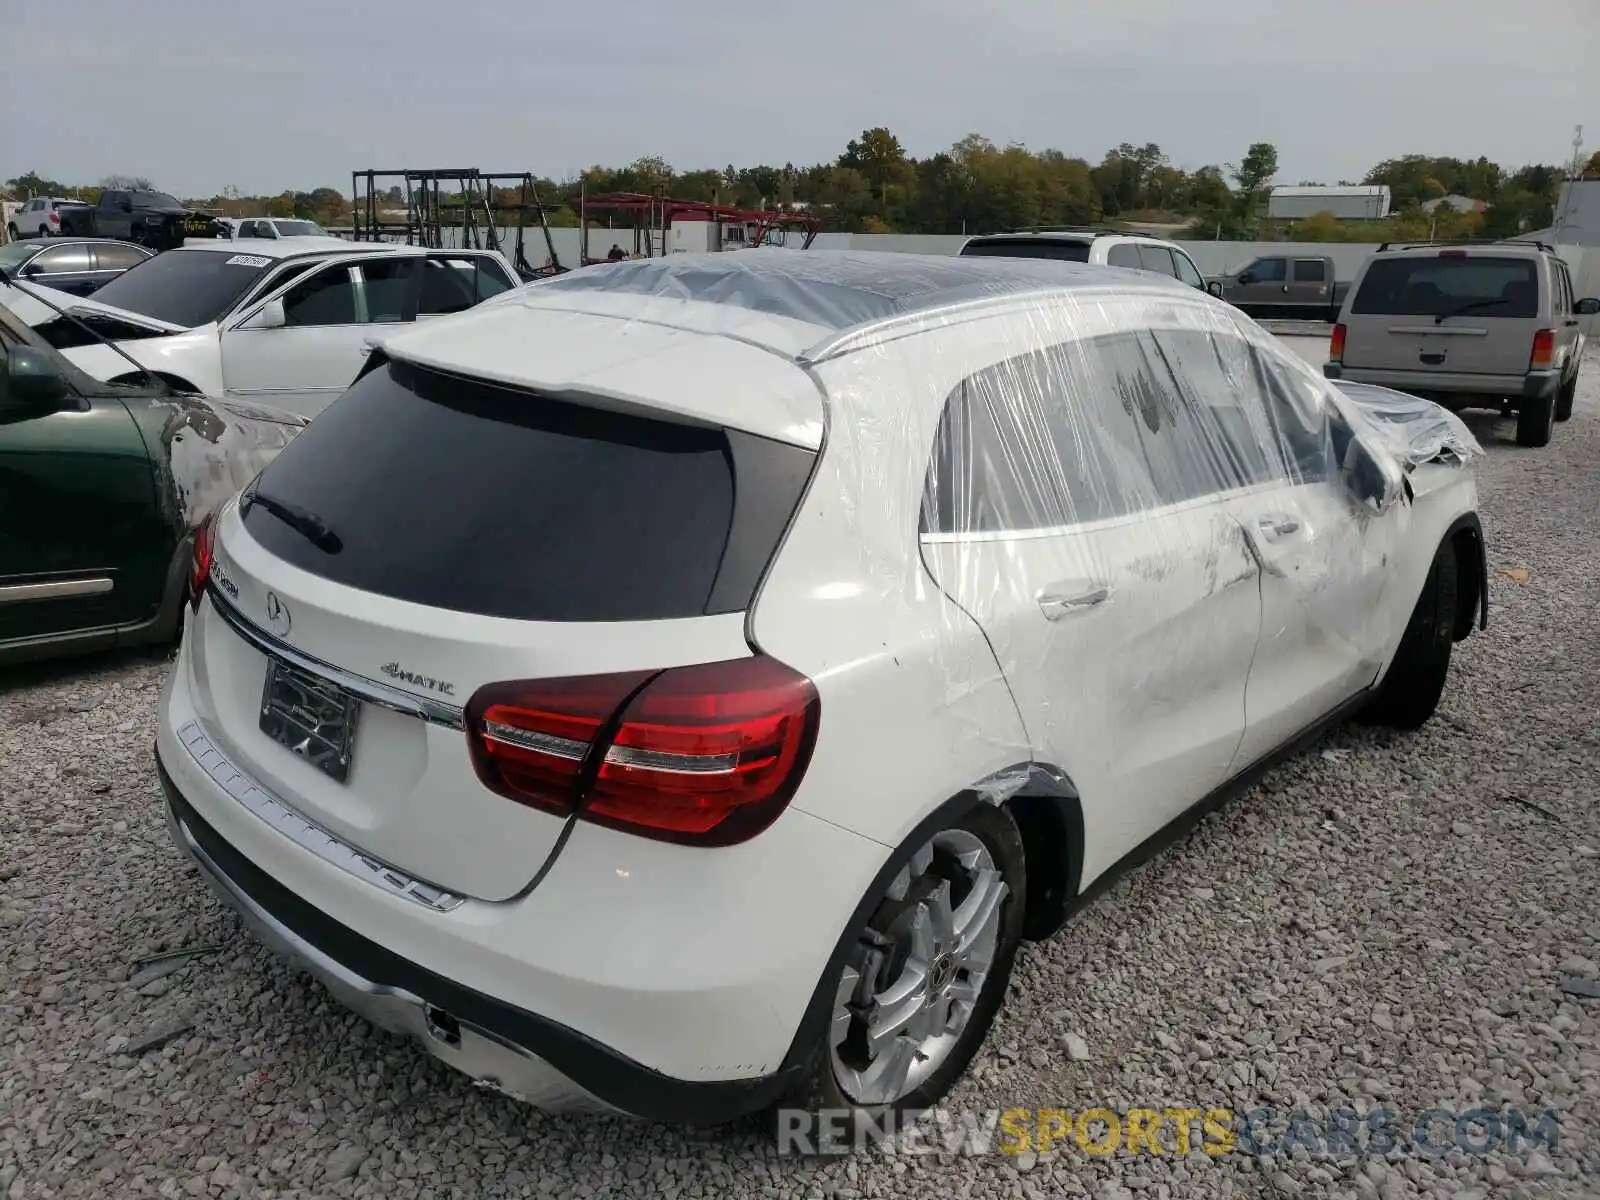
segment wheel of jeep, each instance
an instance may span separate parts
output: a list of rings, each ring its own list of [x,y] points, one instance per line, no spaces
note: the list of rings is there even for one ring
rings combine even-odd
[[[1460,570],[1453,544],[1447,540],[1439,547],[1392,664],[1376,695],[1361,714],[1362,722],[1413,731],[1427,722],[1436,710],[1447,679],[1460,603]]]
[[[1520,446],[1537,448],[1548,445],[1552,437],[1556,406],[1556,396],[1550,395],[1537,398],[1525,398],[1521,401],[1517,416],[1516,442]]]
[[[20,233],[18,227],[13,223],[8,223],[7,228],[8,240],[14,242],[20,240]]]
[[[1020,834],[1008,813],[982,804],[917,845],[877,903],[849,959],[834,982],[834,1007],[823,1047],[817,1047],[812,1076],[782,1107],[818,1112],[847,1110],[869,1119],[931,1107],[955,1084],[980,1046],[1002,1002],[1022,932],[1025,893],[1024,852]]]
[[[1574,406],[1577,380],[1577,371],[1572,376],[1561,389],[1556,400],[1554,412],[1554,420],[1558,422],[1565,422],[1571,418]]]

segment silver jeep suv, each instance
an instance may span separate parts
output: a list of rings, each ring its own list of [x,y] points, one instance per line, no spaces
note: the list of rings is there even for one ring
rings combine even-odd
[[[1517,444],[1536,447],[1549,443],[1555,423],[1570,418],[1585,338],[1578,318],[1600,313],[1600,298],[1574,299],[1568,265],[1544,242],[1514,241],[1381,246],[1360,269],[1342,305],[1323,372],[1328,378],[1380,385],[1432,399],[1454,410],[1477,406],[1517,415]]]

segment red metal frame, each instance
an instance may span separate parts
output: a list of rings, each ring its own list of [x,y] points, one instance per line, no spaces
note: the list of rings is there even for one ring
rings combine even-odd
[[[816,213],[742,208],[710,202],[676,199],[642,193],[612,192],[593,196],[583,195],[580,200],[580,266],[606,261],[589,256],[587,249],[590,210],[630,215],[635,219],[632,230],[660,230],[665,235],[675,221],[711,221],[752,226],[755,238],[754,245],[761,245],[771,230],[795,230],[805,233],[802,249],[809,249],[824,224],[823,218]],[[645,248],[648,256],[651,243],[646,239]]]

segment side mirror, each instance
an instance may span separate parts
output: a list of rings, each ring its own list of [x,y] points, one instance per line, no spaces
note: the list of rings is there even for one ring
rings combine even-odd
[[[268,302],[252,317],[241,325],[240,329],[255,330],[265,330],[285,327],[287,323],[286,313],[282,297]]]
[[[122,211],[131,213],[133,210],[133,204],[131,199],[125,199],[120,202],[120,207]]]
[[[1238,284],[1243,285],[1253,284],[1256,280],[1254,275],[1248,272],[1244,272],[1238,275],[1237,280]]]
[[[1224,298],[1225,294],[1225,288],[1221,281],[1213,280],[1206,283],[1206,291],[1211,295],[1218,298]]]
[[[29,346],[17,344],[9,347],[5,356],[4,369],[0,376],[0,418],[13,419],[42,416],[58,411],[73,393],[51,358],[41,351]]]
[[[1576,301],[1573,310],[1576,315],[1583,316],[1589,316],[1600,315],[1600,298],[1588,297]]]

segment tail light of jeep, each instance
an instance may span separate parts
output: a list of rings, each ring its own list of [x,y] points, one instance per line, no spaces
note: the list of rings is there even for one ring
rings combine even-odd
[[[542,810],[657,839],[684,844],[722,846],[744,841],[768,827],[790,802],[809,763],[819,724],[820,700],[811,681],[771,657],[759,656],[664,670],[492,684],[480,689],[467,705],[467,736],[479,779],[498,794]]]
[[[1554,334],[1552,330],[1538,330],[1534,335],[1531,348],[1529,370],[1546,369],[1550,367],[1554,353]]]
[[[1335,324],[1330,336],[1329,357],[1335,363],[1342,362],[1347,334],[1347,327],[1343,324]]]

